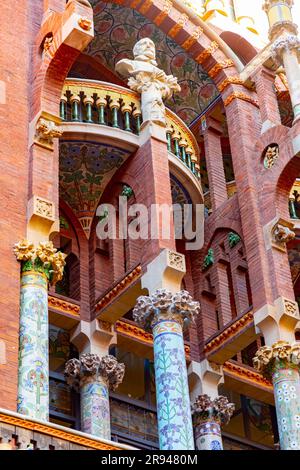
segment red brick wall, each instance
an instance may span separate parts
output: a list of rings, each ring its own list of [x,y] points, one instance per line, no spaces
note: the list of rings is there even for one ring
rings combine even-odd
[[[6,86],[6,104],[0,104],[0,176],[1,187],[0,198],[0,255],[1,259],[0,282],[0,304],[1,308],[0,323],[0,339],[5,340],[7,352],[7,364],[0,367],[0,407],[16,411],[17,383],[18,353],[20,266],[13,254],[12,250],[14,244],[25,237],[26,223],[26,210],[29,162],[28,149],[29,101],[29,85],[32,78],[31,71],[29,44],[32,44],[37,25],[37,19],[41,13],[41,7],[37,4],[34,12],[31,7],[32,2],[5,2],[1,8],[2,17],[5,18],[0,30],[0,80],[4,81]]]

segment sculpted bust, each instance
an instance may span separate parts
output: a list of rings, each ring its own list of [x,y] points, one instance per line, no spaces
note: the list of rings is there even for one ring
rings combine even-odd
[[[166,75],[165,72],[157,67],[155,45],[150,38],[144,38],[136,43],[133,50],[134,60],[124,59],[120,61],[116,64],[116,70],[123,75],[129,75],[128,85],[133,90],[141,93],[143,122],[151,121],[162,125],[166,125],[165,114],[165,108],[163,100],[171,97],[174,91],[180,91],[180,87],[176,78],[171,75]]]

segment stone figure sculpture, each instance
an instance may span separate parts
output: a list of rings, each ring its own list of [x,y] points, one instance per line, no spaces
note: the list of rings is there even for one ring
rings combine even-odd
[[[144,38],[136,43],[133,50],[134,60],[124,59],[120,61],[116,64],[116,71],[123,75],[129,75],[128,85],[133,90],[141,94],[141,104],[142,108],[143,122],[151,121],[162,125],[166,125],[165,112],[165,106],[162,100],[171,98],[173,92],[181,90],[180,86],[174,76],[165,74],[165,72],[157,67],[155,45],[150,38]]]

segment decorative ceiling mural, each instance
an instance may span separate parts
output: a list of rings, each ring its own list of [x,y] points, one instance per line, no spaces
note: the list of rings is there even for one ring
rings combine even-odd
[[[115,63],[123,58],[132,58],[132,49],[136,42],[143,37],[149,37],[156,43],[158,65],[168,74],[176,76],[181,86],[181,92],[176,94],[166,104],[188,125],[219,96],[218,90],[206,72],[179,46],[156,26],[134,10],[118,5],[95,0],[89,0],[94,9],[95,37],[85,52],[101,62],[110,70],[115,73]]]
[[[179,180],[172,174],[170,174],[171,185],[172,203],[175,204],[179,204],[182,206],[185,204],[191,204],[192,202],[190,196],[188,192]]]
[[[94,142],[71,141],[61,140],[60,145],[60,195],[64,200],[72,209],[77,216],[88,238],[89,237],[91,224],[100,198],[106,186],[116,171],[123,163],[130,154],[130,152],[115,147]]]

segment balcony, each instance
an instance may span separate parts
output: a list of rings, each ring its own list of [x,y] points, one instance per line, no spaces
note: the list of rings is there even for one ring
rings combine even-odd
[[[136,448],[123,444],[97,438],[91,435],[72,429],[49,422],[43,422],[11,411],[0,409],[0,450],[81,450],[132,450]]]
[[[116,131],[120,131],[123,135],[119,139],[138,147],[138,137],[140,133],[142,124],[142,114],[140,102],[140,95],[126,88],[100,81],[76,79],[66,79],[60,103],[60,116],[62,120],[64,129],[71,133],[72,129],[67,123],[72,123],[75,131],[74,124],[83,124],[86,131],[89,125],[93,128],[97,126],[94,133],[98,132],[103,125],[109,135],[116,138]],[[167,117],[166,136],[168,151],[181,161],[188,170],[199,180],[200,176],[200,169],[199,162],[200,154],[197,142],[193,134],[179,117],[174,114],[171,110],[167,109]]]

